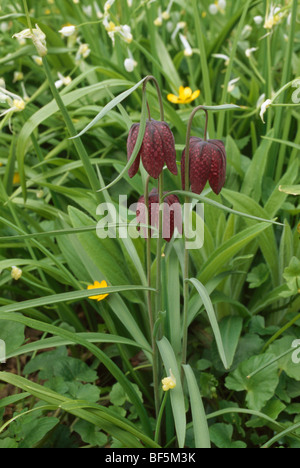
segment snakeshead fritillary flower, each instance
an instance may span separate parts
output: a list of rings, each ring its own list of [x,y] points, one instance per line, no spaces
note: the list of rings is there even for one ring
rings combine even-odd
[[[218,195],[225,183],[226,167],[226,156],[224,144],[221,140],[208,140],[206,141],[197,137],[190,137],[189,164],[189,176],[192,192],[199,194],[202,192],[208,180],[213,191]],[[181,166],[182,182],[183,190],[185,187],[185,149],[182,155]]]
[[[179,233],[182,234],[182,215],[181,206],[178,197],[172,194],[165,197],[163,203],[163,222],[162,237],[169,243],[174,233],[175,226],[177,228]],[[150,225],[157,228],[159,223],[159,197],[157,189],[155,187],[149,195],[149,217]],[[146,212],[145,198],[142,196],[138,199],[136,214],[138,223],[147,225],[148,223]],[[143,228],[145,239],[147,236],[147,228]],[[154,237],[152,229],[151,236]]]
[[[129,170],[129,176],[132,178],[137,172],[139,168],[140,159],[142,159],[143,166],[151,177],[157,179],[161,173],[165,164],[174,175],[177,175],[175,142],[173,134],[168,124],[163,121],[156,121],[152,119],[146,122],[146,127],[143,142],[139,152],[134,162]],[[129,161],[135,146],[139,132],[140,124],[136,123],[131,127],[127,142],[127,155]]]

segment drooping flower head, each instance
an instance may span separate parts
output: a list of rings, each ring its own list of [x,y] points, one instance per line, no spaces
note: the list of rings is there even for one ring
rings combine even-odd
[[[189,177],[192,192],[199,194],[202,192],[207,182],[208,181],[213,191],[218,195],[225,183],[226,169],[226,159],[225,146],[221,140],[203,140],[202,138],[194,137],[190,137],[189,162]],[[185,149],[182,155],[181,166],[182,184],[184,190],[185,188]]]
[[[174,233],[175,226],[177,228],[179,233],[182,234],[182,215],[181,206],[178,198],[175,194],[170,194],[164,198],[163,205],[163,220],[162,237],[169,243]],[[159,224],[159,197],[157,189],[155,187],[149,195],[149,219],[150,225],[157,228]],[[147,213],[144,195],[138,199],[136,214],[138,223],[146,225],[147,224]],[[143,228],[145,237],[147,237],[147,229]],[[155,235],[152,229],[151,233],[151,237]]]
[[[161,173],[165,164],[174,175],[177,175],[175,142],[173,134],[168,124],[163,121],[156,121],[152,119],[146,122],[146,127],[142,145],[136,158],[129,170],[129,176],[132,178],[137,172],[139,168],[140,160],[142,160],[143,166],[151,177],[157,179]],[[129,160],[133,152],[138,136],[140,125],[141,124],[137,123],[132,125],[129,134],[127,142],[127,156]]]

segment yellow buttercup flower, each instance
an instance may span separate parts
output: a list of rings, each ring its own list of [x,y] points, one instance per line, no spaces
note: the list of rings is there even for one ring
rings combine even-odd
[[[181,86],[179,89],[179,95],[177,96],[173,94],[168,94],[167,99],[171,102],[175,104],[186,104],[190,103],[196,99],[200,94],[200,90],[197,90],[193,92],[191,88],[189,87],[185,87]]]
[[[162,387],[163,391],[167,391],[176,387],[176,380],[170,368],[169,373],[170,371],[170,376],[166,377],[167,378],[162,379]]]
[[[108,287],[107,283],[104,279],[101,283],[99,281],[95,281],[93,285],[89,285],[87,289],[89,290],[96,289],[104,288]],[[107,294],[101,294],[103,295],[92,296],[88,298],[90,299],[100,301],[104,299],[109,295]]]
[[[13,185],[20,184],[20,179],[21,181],[20,177],[20,174],[17,172],[16,172],[13,177]]]

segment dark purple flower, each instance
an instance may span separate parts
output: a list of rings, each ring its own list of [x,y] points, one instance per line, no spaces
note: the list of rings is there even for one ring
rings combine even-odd
[[[189,178],[192,192],[199,194],[202,192],[207,182],[208,181],[213,191],[218,195],[225,183],[226,169],[226,159],[225,146],[221,140],[208,140],[206,141],[197,137],[190,137],[189,164]],[[182,184],[184,190],[185,188],[185,149],[182,155],[181,166]]]
[[[175,226],[177,228],[179,233],[182,234],[182,215],[181,206],[178,197],[172,194],[165,197],[163,203],[163,222],[162,237],[169,243],[174,233]],[[151,226],[158,228],[159,220],[159,198],[157,189],[155,187],[149,195],[149,220]],[[147,220],[145,200],[144,196],[141,196],[138,201],[136,213],[137,221],[142,224],[148,224]],[[143,228],[145,237],[147,237],[147,229]],[[152,229],[151,234],[151,238],[154,233]]]
[[[135,160],[129,170],[129,175],[131,178],[137,173],[141,158],[144,167],[150,176],[156,179],[158,178],[162,171],[164,164],[166,164],[169,170],[175,175],[177,175],[176,155],[175,146],[175,142],[173,134],[168,124],[162,121],[156,121],[152,119],[147,121],[143,142],[139,152]],[[138,136],[140,125],[141,124],[137,123],[132,125],[129,134],[127,142],[127,156],[129,161],[134,149]]]

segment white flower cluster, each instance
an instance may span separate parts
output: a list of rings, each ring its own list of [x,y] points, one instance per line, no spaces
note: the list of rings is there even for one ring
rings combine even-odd
[[[129,25],[116,25],[110,18],[110,10],[115,1],[116,0],[107,0],[104,6],[103,24],[107,32],[113,43],[114,46],[115,42],[115,35],[118,34],[125,42],[129,44],[132,42],[133,38],[131,31],[131,29]]]

